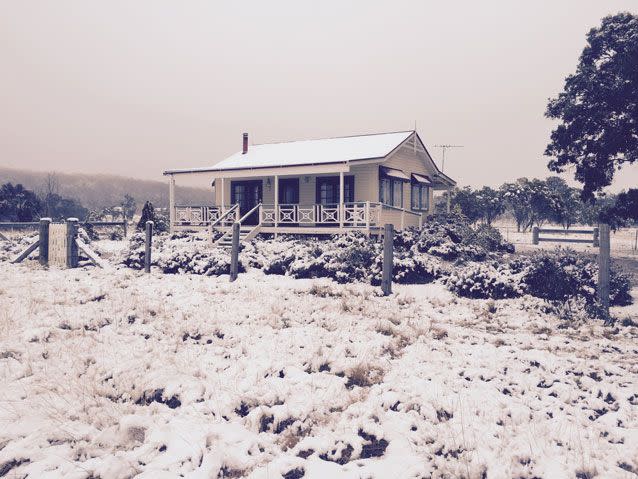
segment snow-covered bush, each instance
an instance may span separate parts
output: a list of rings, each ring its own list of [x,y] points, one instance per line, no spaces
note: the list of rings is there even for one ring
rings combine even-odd
[[[471,298],[483,298],[500,299],[517,297],[521,295],[524,291],[521,278],[524,273],[518,271],[518,268],[511,268],[508,263],[500,263],[494,262],[485,264],[477,263],[472,263],[455,271],[446,279],[446,283],[449,289],[460,296]]]
[[[130,268],[135,269],[142,269],[144,266],[144,251],[145,237],[144,233],[135,232],[129,239],[129,244],[124,252],[120,262]]]
[[[505,262],[472,263],[456,270],[445,280],[450,290],[461,296],[473,298],[489,298],[496,299],[509,298],[526,294],[546,300],[556,305],[569,302],[568,308],[584,310],[578,307],[583,301],[587,304],[587,315],[596,315],[598,310],[596,294],[598,267],[594,259],[567,249],[559,249],[552,251],[543,251],[530,256],[519,257]],[[610,276],[610,304],[615,305],[629,305],[632,300],[630,295],[631,283],[629,277],[612,264]]]
[[[186,273],[212,276],[224,274],[228,274],[230,269],[230,254],[224,250],[210,247],[207,239],[190,235],[185,233],[179,233],[169,237],[165,235],[158,235],[154,237],[153,244],[152,265],[157,267],[167,274],[181,274]],[[129,241],[129,245],[121,259],[121,263],[133,269],[142,269],[144,265],[144,253],[145,233],[141,232],[132,235]],[[240,262],[239,271],[246,271]]]
[[[594,259],[567,249],[558,249],[553,251],[543,251],[535,254],[527,259],[527,265],[523,280],[526,292],[531,295],[551,301],[563,301],[569,298],[582,297],[590,304],[596,303],[596,292],[598,273],[598,265]],[[631,303],[631,297],[629,293],[631,288],[630,278],[624,273],[612,264],[610,275],[610,304],[615,305],[626,305]]]
[[[463,216],[455,214],[430,217],[420,230],[414,229],[398,233],[395,239],[395,246],[406,247],[418,252],[425,253],[451,261],[459,259],[481,261],[487,258],[492,252],[514,252],[513,245],[504,241],[500,233],[495,228],[485,225],[471,226]]]

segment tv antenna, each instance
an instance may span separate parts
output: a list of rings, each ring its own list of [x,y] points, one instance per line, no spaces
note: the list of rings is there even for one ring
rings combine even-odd
[[[445,159],[445,154],[447,149],[456,148],[461,148],[465,146],[463,145],[458,145],[443,144],[439,145],[434,145],[434,146],[442,149],[442,164],[441,169],[442,173],[444,171]]]

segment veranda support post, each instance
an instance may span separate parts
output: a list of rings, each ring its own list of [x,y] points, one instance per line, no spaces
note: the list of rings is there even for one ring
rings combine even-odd
[[[153,221],[148,221],[146,222],[145,250],[144,265],[146,273],[150,273],[151,267],[151,249],[153,232],[153,228],[154,224]]]
[[[392,280],[393,258],[393,224],[385,224],[384,229],[383,265],[381,286],[384,296],[389,296],[392,292]]]
[[[51,222],[51,218],[41,218],[39,226],[39,260],[40,264],[45,266],[48,265],[49,247],[49,226]]]
[[[66,232],[67,236],[66,247],[67,247],[66,264],[67,268],[74,268],[78,266],[78,246],[76,241],[77,237],[79,220],[76,218],[70,218],[66,220]]]
[[[600,302],[606,313],[608,313],[609,307],[609,288],[610,266],[610,228],[608,224],[601,224],[599,228],[600,240],[598,263],[599,268],[598,279],[598,297]]]
[[[231,253],[230,276],[230,281],[232,282],[236,280],[238,275],[238,255],[239,251],[240,229],[240,222],[234,222],[232,228],[232,246]]]

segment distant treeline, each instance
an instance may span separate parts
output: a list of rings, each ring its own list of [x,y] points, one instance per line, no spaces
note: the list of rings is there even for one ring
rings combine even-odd
[[[141,201],[150,201],[158,208],[168,208],[168,182],[135,179],[111,175],[98,175],[38,172],[0,167],[0,184],[11,182],[13,185],[20,184],[25,188],[33,191],[40,197],[45,196],[51,177],[57,185],[56,193],[66,198],[72,198],[89,210],[99,210],[121,204],[122,200],[126,194],[132,195]],[[212,198],[210,189],[186,187],[179,186],[176,190],[176,200],[181,203],[208,204]]]
[[[636,223],[638,219],[638,190],[632,190],[615,195],[600,196],[594,201],[582,200],[582,190],[569,186],[561,177],[550,177],[545,180],[522,178],[513,183],[505,183],[498,188],[484,187],[480,189],[473,189],[469,187],[453,190],[450,203],[472,222],[481,221],[489,225],[496,219],[507,214],[514,218],[518,231],[525,231],[535,225],[540,226],[546,223],[561,224],[566,230],[575,224],[583,224],[592,225],[600,223],[608,223],[615,227]],[[443,207],[440,203],[438,209]]]

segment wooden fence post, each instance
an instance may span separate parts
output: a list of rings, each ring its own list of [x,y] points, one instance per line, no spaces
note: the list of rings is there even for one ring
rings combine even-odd
[[[539,227],[537,226],[533,226],[532,231],[532,242],[534,245],[538,245],[539,243]]]
[[[384,229],[383,259],[382,280],[381,286],[384,296],[390,295],[392,291],[392,281],[393,259],[393,224],[385,224]]]
[[[123,240],[126,240],[127,236],[127,222],[126,218],[124,218],[123,225]]]
[[[238,261],[240,229],[240,223],[234,222],[232,228],[232,246],[231,253],[230,276],[230,281],[232,282],[236,280],[238,275]]]
[[[601,224],[599,228],[600,237],[600,241],[598,263],[599,268],[598,281],[598,296],[601,303],[606,312],[608,312],[609,306],[609,291],[610,263],[610,228],[608,224]]]
[[[66,220],[67,230],[67,242],[66,240],[67,249],[66,262],[67,268],[74,268],[78,266],[78,246],[76,242],[77,235],[78,229],[78,224],[79,220],[76,218],[69,218]]]
[[[153,221],[147,221],[146,224],[145,248],[144,267],[146,273],[150,273],[151,267],[151,248],[153,232],[153,228],[154,224]]]
[[[48,265],[49,243],[49,226],[51,222],[51,218],[41,218],[39,228],[39,260],[40,264],[45,266]]]
[[[598,227],[594,227],[593,230],[593,241],[592,243],[593,247],[598,247],[600,246],[599,237],[600,239],[599,233],[599,229]]]

